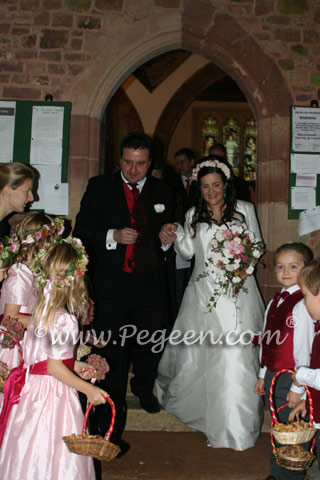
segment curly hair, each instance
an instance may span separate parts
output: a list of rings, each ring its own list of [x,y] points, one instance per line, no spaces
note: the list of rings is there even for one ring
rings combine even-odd
[[[17,224],[16,229],[16,233],[20,241],[24,239],[28,235],[26,234],[34,232],[45,225],[51,226],[54,220],[48,215],[44,213],[40,212],[29,212],[24,215],[22,220]],[[28,260],[38,254],[39,251],[43,244],[44,240],[42,239],[36,241],[36,240],[32,243],[22,243],[20,247],[18,255],[15,259],[15,263],[28,263]],[[54,239],[48,235],[46,242]]]
[[[44,328],[50,321],[58,309],[65,309],[71,314],[76,316],[79,321],[87,317],[88,311],[88,302],[89,302],[87,289],[85,283],[84,277],[76,276],[73,280],[71,285],[66,285],[62,288],[54,284],[54,280],[59,274],[68,270],[71,264],[77,261],[77,254],[73,246],[67,243],[53,243],[48,248],[42,260],[42,267],[45,277],[52,282],[50,297],[48,303],[44,293],[44,286],[39,288],[38,302],[33,314],[33,319],[35,326],[39,325],[41,318],[47,304],[46,316],[43,323]]]
[[[226,165],[230,171],[230,178],[228,179],[223,171],[217,167],[205,166],[199,170],[195,186],[195,210],[191,225],[194,237],[196,233],[196,227],[198,223],[207,223],[209,228],[212,223],[219,224],[216,220],[212,218],[211,214],[208,208],[208,205],[201,192],[201,179],[208,174],[216,173],[220,175],[224,185],[225,185],[225,203],[226,207],[223,211],[223,215],[220,223],[225,223],[232,220],[236,211],[236,201],[235,190],[233,180],[233,173],[231,165],[226,161],[217,156],[209,156],[204,160],[218,160]],[[238,212],[237,213],[243,220],[243,215]]]

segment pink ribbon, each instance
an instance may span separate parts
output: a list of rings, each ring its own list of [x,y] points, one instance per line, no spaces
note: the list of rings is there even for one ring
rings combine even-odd
[[[0,449],[1,447],[7,423],[12,407],[20,401],[20,396],[22,389],[25,384],[26,374],[27,369],[21,366],[12,369],[5,383],[4,390],[4,399],[0,417]],[[47,360],[45,360],[31,365],[30,370],[30,374],[43,375],[51,375],[47,370]],[[74,357],[63,361],[67,367],[73,370],[74,366]]]
[[[1,411],[0,420],[0,449],[1,447],[6,427],[10,412],[13,406],[19,402],[20,398],[20,394],[23,387],[25,383],[26,369],[19,366],[20,367],[13,368],[5,383],[4,390],[4,399],[3,406]]]

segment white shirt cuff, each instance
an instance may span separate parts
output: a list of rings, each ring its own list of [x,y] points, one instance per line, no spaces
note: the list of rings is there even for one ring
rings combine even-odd
[[[172,244],[171,242],[170,244],[166,244],[165,246],[165,244],[161,244],[161,249],[165,252],[169,249]]]
[[[107,233],[106,240],[106,249],[108,250],[112,250],[116,249],[117,245],[117,242],[115,241],[113,236],[114,234],[115,229],[109,229]]]

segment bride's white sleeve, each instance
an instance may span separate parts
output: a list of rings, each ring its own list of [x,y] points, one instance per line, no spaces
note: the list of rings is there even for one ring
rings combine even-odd
[[[244,206],[245,221],[248,228],[250,230],[254,233],[257,240],[260,241],[262,240],[262,237],[258,221],[256,215],[254,205],[248,202],[243,202]]]
[[[183,228],[180,224],[177,224],[177,230],[176,232],[177,238],[174,243],[174,248],[177,253],[185,260],[189,260],[193,257],[194,253],[194,246],[193,239],[191,236],[190,226],[192,222],[194,211],[194,206],[186,214],[186,220]]]

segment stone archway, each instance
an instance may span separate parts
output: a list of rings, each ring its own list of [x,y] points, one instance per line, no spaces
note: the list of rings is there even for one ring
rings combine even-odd
[[[143,125],[139,115],[136,109],[122,88],[120,88],[114,96],[113,101],[114,107],[116,112],[124,126],[127,132],[134,131],[143,131]]]
[[[290,235],[287,211],[288,198],[286,189],[280,188],[287,179],[288,173],[289,137],[289,107],[292,102],[291,95],[276,63],[259,45],[249,33],[229,14],[215,14],[215,8],[209,0],[202,0],[198,6],[191,0],[184,0],[181,8],[182,16],[168,14],[156,23],[152,18],[132,24],[129,31],[124,28],[123,35],[127,42],[119,42],[119,36],[112,45],[112,39],[106,49],[101,48],[101,55],[91,65],[77,85],[73,88],[71,97],[82,100],[76,102],[71,127],[71,140],[78,142],[77,129],[77,122],[85,124],[87,136],[83,140],[81,156],[86,165],[73,188],[72,195],[79,200],[88,177],[97,171],[99,152],[99,122],[105,107],[121,84],[137,67],[153,57],[170,50],[180,48],[203,56],[226,72],[239,86],[246,96],[258,123],[258,154],[260,161],[258,168],[258,209],[264,236],[270,250],[274,250],[276,237],[282,238],[278,234],[279,226],[288,225],[285,235]],[[261,283],[268,285],[272,284],[269,274],[265,273]],[[88,90],[88,81],[92,88],[90,95],[84,98],[83,92]],[[76,168],[70,155],[70,171]]]
[[[226,73],[214,64],[207,64],[195,73],[185,82],[181,86],[164,110],[157,124],[154,137],[158,139],[161,144],[163,158],[167,158],[167,152],[171,138],[178,123],[184,113],[201,92],[217,81],[226,76]]]

